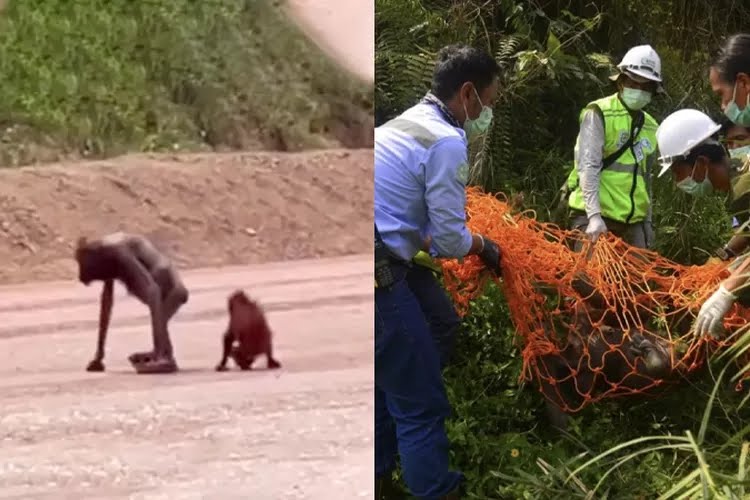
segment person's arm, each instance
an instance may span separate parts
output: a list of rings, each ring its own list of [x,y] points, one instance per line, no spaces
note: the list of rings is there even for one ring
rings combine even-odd
[[[586,213],[588,217],[601,213],[599,193],[605,138],[604,124],[600,115],[593,109],[587,109],[583,115],[578,136],[578,151],[576,164],[585,206]]]
[[[729,277],[722,282],[718,288],[703,304],[696,319],[696,329],[699,335],[713,334],[718,335],[723,328],[723,320],[735,302],[748,303],[748,283],[750,279],[750,256],[746,253],[737,257],[729,267],[731,273]],[[729,211],[737,217],[742,227],[750,207],[750,191],[734,184],[733,189],[734,198]],[[738,248],[746,246],[746,242],[736,238],[747,238],[744,234],[740,233],[730,240],[729,244],[734,245]],[[740,231],[744,232],[741,227]]]
[[[483,247],[483,237],[477,234],[472,234],[472,245],[467,255],[471,255],[478,254],[482,251]],[[430,251],[432,238],[429,235],[423,242],[422,251],[429,253]]]
[[[730,209],[731,213],[738,224],[737,231],[723,249],[726,256],[725,260],[733,258],[744,252],[750,244],[750,235],[748,226],[750,217],[750,193],[743,193],[737,198],[733,200]]]
[[[747,283],[750,277],[750,258],[745,258],[731,273],[729,277],[721,285],[729,292],[736,296]]]
[[[696,318],[695,329],[700,336],[708,335],[719,336],[723,330],[723,322],[724,318],[736,301],[744,302],[739,298],[747,293],[747,286],[750,270],[750,258],[746,254],[730,265],[730,269],[734,268],[729,277],[722,282],[717,289],[703,304]]]
[[[747,249],[750,242],[750,237],[745,234],[735,234],[723,248],[716,252],[722,260],[728,260],[736,257],[742,253]]]
[[[431,230],[430,254],[434,257],[460,258],[472,253],[476,253],[481,246],[481,239],[471,234],[466,225],[465,205],[466,201],[466,184],[468,180],[468,157],[466,145],[460,138],[446,138],[435,144],[431,149],[425,162],[425,198]]]

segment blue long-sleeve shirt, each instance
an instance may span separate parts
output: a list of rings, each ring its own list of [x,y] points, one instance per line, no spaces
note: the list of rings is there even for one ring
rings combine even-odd
[[[468,177],[468,155],[466,134],[463,130],[448,123],[436,106],[424,102],[408,109],[394,120],[375,129],[374,158],[374,214],[375,222],[386,246],[404,260],[410,260],[422,247],[427,235],[431,237],[430,254],[434,257],[460,258],[468,254],[472,244],[472,236],[466,226],[465,205],[466,199],[465,190]]]

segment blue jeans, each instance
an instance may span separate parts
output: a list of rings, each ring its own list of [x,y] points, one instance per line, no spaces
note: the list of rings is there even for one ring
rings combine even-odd
[[[441,364],[443,368],[448,364],[455,345],[456,338],[461,325],[461,320],[456,312],[452,302],[435,277],[432,271],[422,266],[415,265],[407,274],[407,283],[419,302],[422,311],[429,325],[430,331],[438,349]]]
[[[396,452],[400,456],[404,481],[413,495],[425,499],[437,499],[456,489],[463,479],[462,473],[449,470],[449,444],[445,428],[445,420],[450,411],[441,371],[440,355],[417,297],[408,284],[406,268],[399,266],[393,269],[398,281],[391,289],[375,289],[375,471],[378,476],[391,473],[395,468]]]

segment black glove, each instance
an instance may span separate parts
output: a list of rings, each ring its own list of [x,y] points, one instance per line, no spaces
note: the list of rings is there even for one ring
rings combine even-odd
[[[498,275],[501,275],[501,253],[497,244],[493,241],[483,236],[484,243],[483,248],[478,255],[489,270]]]

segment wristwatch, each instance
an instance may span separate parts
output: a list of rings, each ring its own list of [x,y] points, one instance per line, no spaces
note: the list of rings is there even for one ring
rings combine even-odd
[[[725,261],[735,258],[737,256],[736,253],[726,246],[722,248],[715,251],[715,254],[720,260]]]

